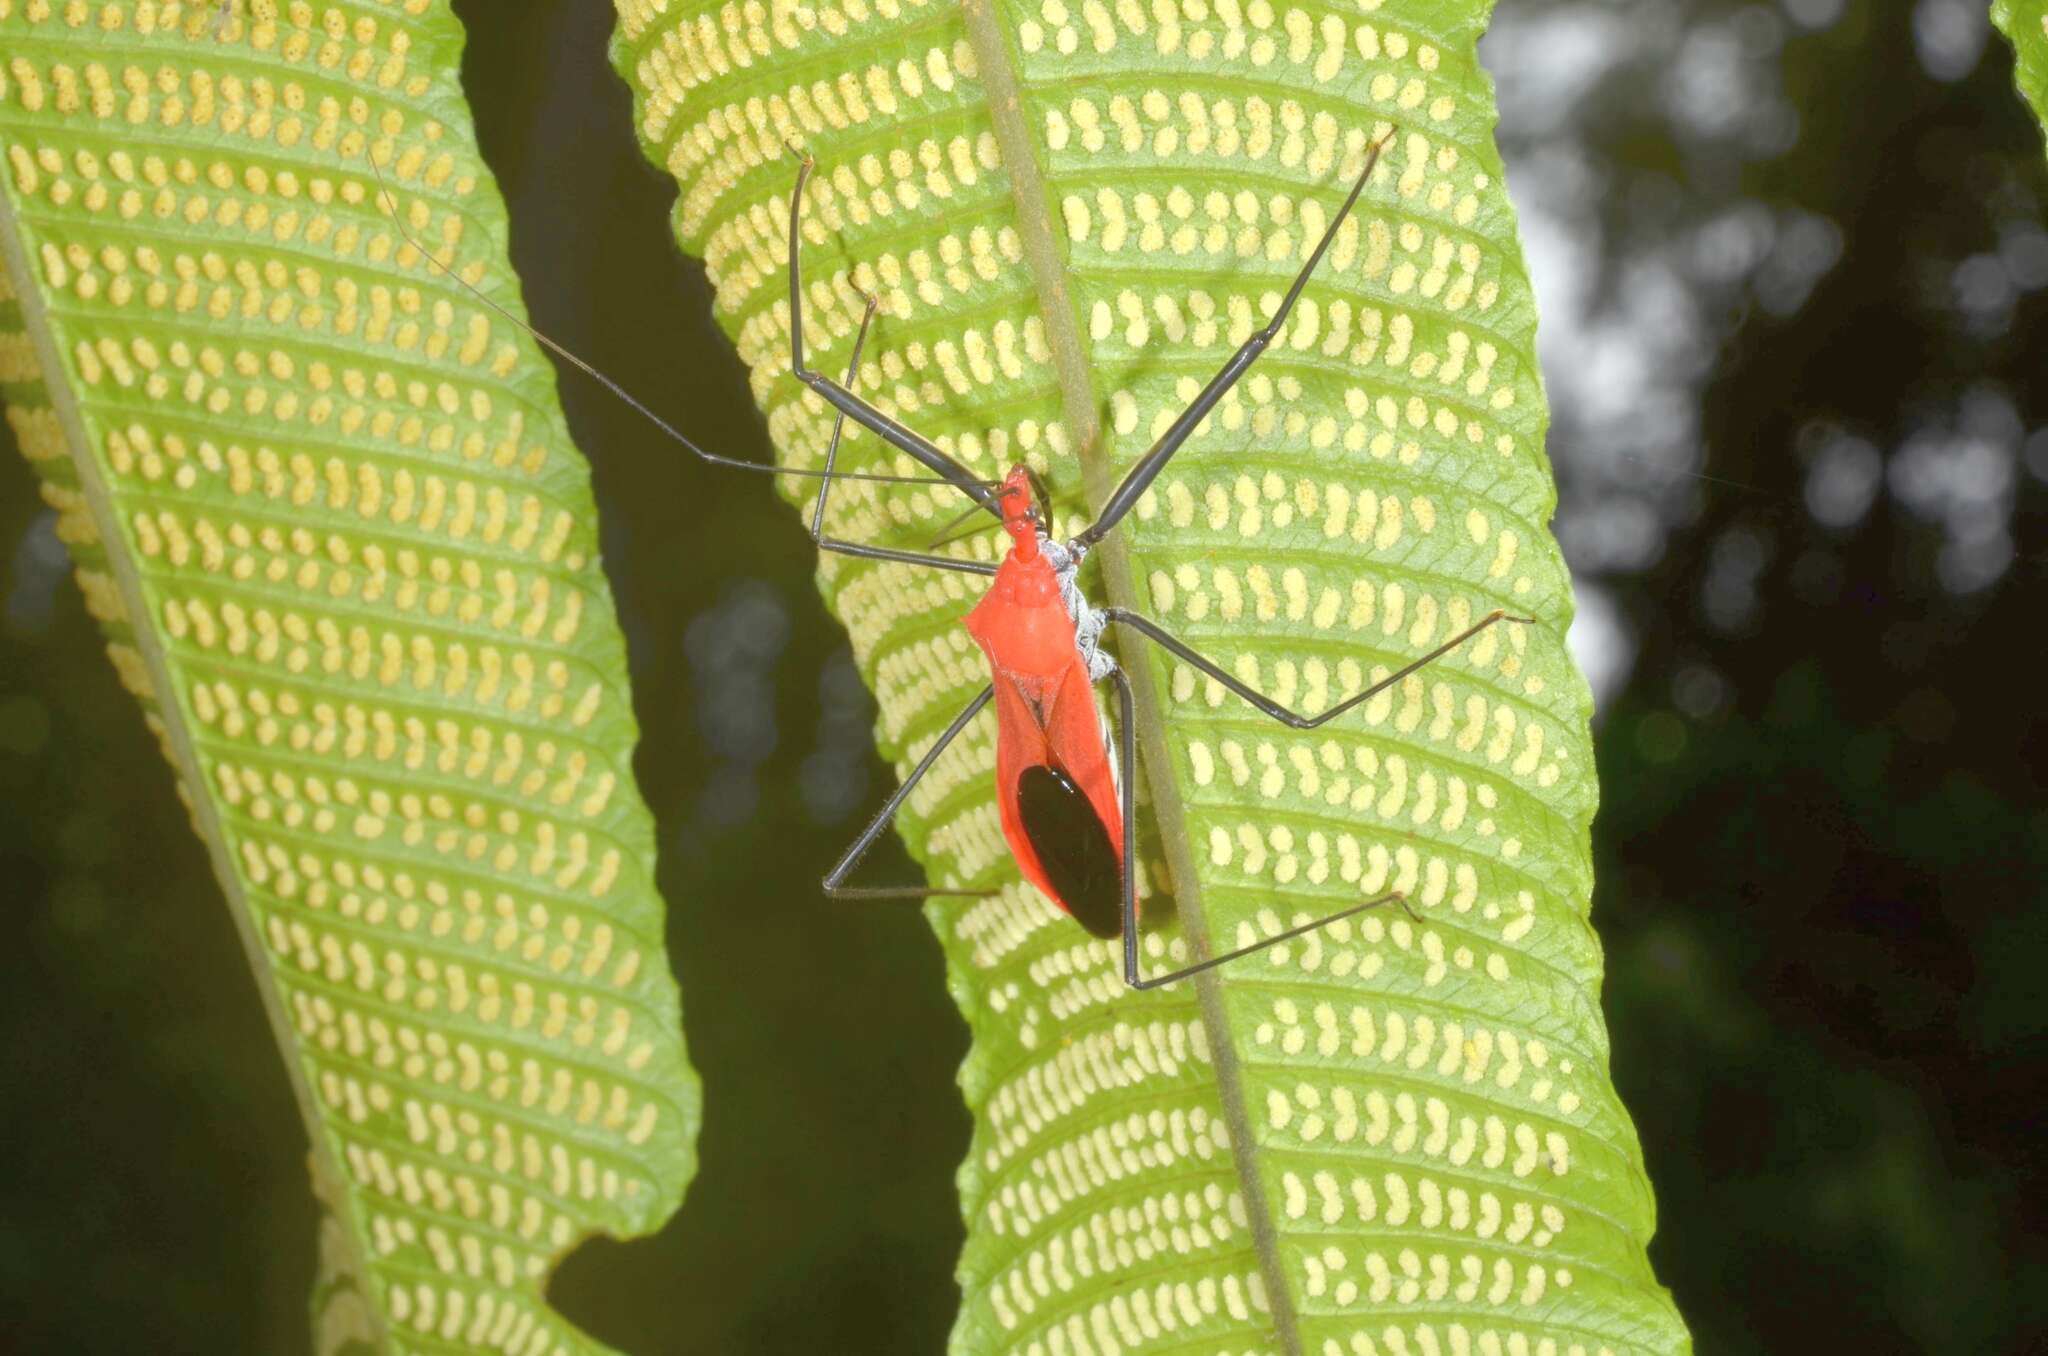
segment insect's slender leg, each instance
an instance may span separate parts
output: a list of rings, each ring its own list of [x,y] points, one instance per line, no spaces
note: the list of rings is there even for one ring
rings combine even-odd
[[[1000,519],[1001,507],[990,483],[980,478],[928,440],[887,415],[837,381],[806,366],[803,339],[803,306],[800,261],[800,225],[806,185],[815,168],[815,159],[806,152],[801,154],[795,186],[791,195],[788,239],[791,354],[792,374],[836,409],[949,481]]]
[[[1451,653],[1463,643],[1497,623],[1504,621],[1527,625],[1534,624],[1535,618],[1516,616],[1497,609],[1441,645],[1328,710],[1314,716],[1306,716],[1273,701],[1198,652],[1148,618],[1125,609],[1109,608],[1102,610],[1109,621],[1135,630],[1219,683],[1273,719],[1297,729],[1313,729],[1333,719]]]
[[[1140,974],[1138,949],[1139,923],[1136,898],[1135,749],[1135,711],[1130,679],[1119,669],[1110,674],[1117,685],[1121,716],[1120,745],[1123,768],[1122,804],[1125,827],[1122,916],[1124,979],[1130,989],[1148,990],[1167,985],[1255,953],[1382,904],[1398,902],[1414,919],[1415,915],[1404,896],[1397,892],[1384,894],[1175,971],[1149,977]]]
[[[378,185],[378,203],[401,238],[449,283],[610,392],[668,438],[708,464],[777,477],[816,477],[822,473],[806,468],[794,468],[754,462],[710,452],[695,443],[602,371],[510,310],[457,273],[413,234],[406,224],[400,206],[377,161],[372,157],[368,162]],[[943,482],[924,477],[860,472],[841,472],[835,479],[880,483],[952,484],[950,476]],[[227,0],[223,0],[222,14],[227,13]]]
[[[822,545],[824,538],[824,520],[847,415],[842,411],[836,414],[827,450],[811,523],[811,534],[814,541]],[[860,360],[869,331],[878,309],[878,297],[855,287],[856,292],[863,298],[864,310],[849,359],[843,384],[851,392],[857,385]],[[792,237],[791,247],[793,254],[797,243]]]
[[[1247,339],[1124,478],[1105,504],[1099,517],[1073,540],[1083,548],[1099,542],[1126,515],[1212,409],[1277,337],[1308,281],[1358,199],[1392,134],[1391,130],[1369,147],[1362,172],[1268,323]]]
[[[957,889],[914,887],[849,887],[841,884],[884,832],[915,785],[925,776],[940,755],[990,700],[994,691],[992,683],[981,691],[939,737],[823,880],[824,893],[835,899],[912,899],[932,897],[985,897],[998,893],[990,889]]]
[[[820,550],[861,558],[919,565],[989,576],[996,574],[995,564],[851,542],[827,536],[824,531],[826,506],[834,481],[845,477],[834,472],[847,416],[843,410],[836,415],[825,459],[810,526],[811,538]],[[860,357],[879,303],[875,296],[861,291],[865,306],[863,316],[850,356],[844,386],[850,390],[857,382]],[[796,244],[792,236],[792,252]]]
[[[1136,892],[1137,840],[1135,789],[1137,776],[1134,696],[1130,680],[1120,667],[1109,671],[1118,691],[1121,776],[1121,805],[1123,822],[1122,881],[1122,938],[1124,974],[1128,986],[1137,989],[1149,988],[1162,981],[1148,981],[1140,978],[1138,953],[1139,927]]]
[[[815,538],[820,550],[859,558],[925,566],[992,577],[998,572],[995,563],[966,560],[851,542],[829,537]]]
[[[1135,949],[1128,941],[1126,947],[1126,982],[1129,987],[1145,990],[1161,987],[1254,954],[1373,908],[1390,903],[1399,904],[1415,922],[1421,922],[1404,896],[1398,892],[1389,892],[1347,907],[1319,919],[1295,926],[1278,933],[1164,975],[1139,977],[1136,970]]]

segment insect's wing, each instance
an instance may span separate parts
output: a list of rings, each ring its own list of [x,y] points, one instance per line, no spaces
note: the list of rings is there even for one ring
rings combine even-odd
[[[1013,679],[997,669],[994,678],[997,731],[996,782],[1000,826],[1024,877],[1064,909],[1065,905],[1043,867],[1034,842],[1024,826],[1019,795],[1020,779],[1028,769],[1045,765],[1045,737],[1031,705]]]
[[[1121,932],[1121,853],[1085,791],[1062,770],[1043,763],[1023,768],[1015,790],[1020,823],[1056,899],[1087,931],[1099,938],[1114,938]]]

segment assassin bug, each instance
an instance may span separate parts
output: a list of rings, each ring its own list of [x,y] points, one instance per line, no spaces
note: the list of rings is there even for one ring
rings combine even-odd
[[[1397,893],[1382,895],[1163,975],[1140,974],[1134,851],[1135,701],[1130,681],[1100,642],[1112,625],[1150,640],[1272,718],[1296,729],[1314,729],[1384,691],[1500,621],[1534,622],[1499,609],[1413,662],[1316,716],[1301,715],[1264,696],[1148,619],[1123,608],[1095,608],[1075,582],[1083,557],[1115,528],[1219,401],[1272,343],[1370,178],[1390,133],[1371,145],[1357,180],[1268,323],[1248,338],[1128,472],[1093,523],[1063,543],[1053,535],[1045,489],[1027,465],[1016,466],[994,491],[951,457],[857,396],[849,387],[876,303],[869,298],[845,384],[806,366],[798,238],[805,190],[816,163],[803,154],[790,204],[789,263],[792,373],[838,411],[812,524],[814,540],[820,533],[842,426],[849,417],[951,482],[999,519],[1012,544],[1001,564],[892,551],[887,559],[985,575],[994,581],[963,623],[990,662],[992,678],[935,742],[823,881],[828,894],[843,898],[922,897],[991,893],[948,889],[871,889],[843,883],[945,749],[992,700],[998,713],[996,776],[1001,828],[1023,875],[1094,936],[1122,939],[1123,978],[1131,989],[1151,989],[1189,977],[1382,904],[1407,901]],[[1091,696],[1094,682],[1114,682],[1119,704],[1121,783],[1108,756],[1109,738]]]
[[[1121,607],[1096,608],[1076,583],[1082,561],[1127,515],[1203,420],[1271,344],[1365,188],[1392,132],[1371,144],[1357,180],[1267,324],[1247,338],[1124,477],[1093,522],[1063,543],[1054,536],[1045,486],[1021,463],[999,482],[983,480],[934,444],[854,393],[860,357],[878,305],[869,295],[843,382],[806,365],[799,238],[806,188],[816,161],[803,152],[789,204],[789,309],[791,374],[837,411],[822,470],[806,474],[706,453],[600,373],[486,298],[485,303],[601,383],[703,460],[765,472],[815,475],[821,481],[808,529],[821,551],[986,576],[992,584],[962,622],[990,663],[991,679],[940,735],[822,881],[830,897],[863,899],[989,896],[990,890],[850,886],[846,880],[945,750],[992,701],[997,712],[997,795],[1001,828],[1024,877],[1095,937],[1122,939],[1123,979],[1134,990],[1168,985],[1383,904],[1408,902],[1398,893],[1383,894],[1168,973],[1148,976],[1140,973],[1134,840],[1135,698],[1130,680],[1101,643],[1111,626],[1149,640],[1270,717],[1295,729],[1315,729],[1404,680],[1498,622],[1534,623],[1497,609],[1426,654],[1317,715],[1302,715],[1265,696],[1146,617]],[[838,472],[837,455],[848,418],[920,463],[996,519],[1011,541],[999,564],[835,539],[823,530],[834,480],[918,481],[923,478]],[[1119,712],[1118,769],[1092,691],[1103,680],[1115,684]]]

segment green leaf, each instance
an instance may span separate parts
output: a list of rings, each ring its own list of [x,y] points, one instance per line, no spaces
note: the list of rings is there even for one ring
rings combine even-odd
[[[6,260],[0,386],[119,671],[158,734],[229,899],[304,1112],[327,1216],[314,1318],[323,1351],[598,1351],[544,1303],[552,1263],[588,1233],[644,1234],[672,1213],[691,1170],[699,1096],[679,1038],[678,998],[663,950],[650,818],[633,785],[626,663],[598,556],[587,470],[569,443],[547,364],[523,335],[433,268],[390,221],[389,203],[449,267],[510,307],[520,305],[504,251],[505,215],[457,89],[461,31],[443,4],[0,4],[0,249]]]
[[[2048,6],[2040,0],[1994,0],[1991,9],[1992,22],[2014,46],[2016,59],[2015,83],[2044,125],[2048,125]]]
[[[1531,293],[1494,144],[1492,89],[1473,52],[1488,6],[1471,0],[936,3],[888,0],[766,10],[622,0],[614,59],[633,86],[645,148],[679,179],[678,238],[702,257],[785,459],[816,466],[830,429],[825,406],[789,381],[785,235],[795,142],[818,158],[802,234],[812,363],[834,373],[846,362],[865,287],[884,301],[858,385],[880,405],[990,476],[1021,456],[1048,472],[1073,524],[1276,303],[1379,134],[1394,143],[1283,338],[1209,421],[1097,560],[1099,595],[1143,609],[1283,702],[1318,711],[1499,606],[1541,618],[1536,628],[1503,627],[1319,733],[1290,733],[1157,652],[1121,647],[1141,683],[1142,767],[1178,918],[1157,906],[1144,943],[1153,970],[1395,888],[1409,894],[1421,924],[1390,908],[1152,996],[1125,993],[1114,956],[1019,882],[996,827],[991,720],[971,730],[915,793],[901,827],[936,881],[1003,884],[999,898],[931,906],[975,1042],[961,1079],[977,1128],[959,1178],[969,1230],[957,1351],[1673,1352],[1689,1339],[1644,1259],[1654,1209],[1634,1132],[1608,1080],[1587,846],[1596,796],[1585,685],[1564,651],[1571,593],[1554,541]],[[882,748],[905,771],[987,676],[956,620],[977,590],[963,575],[825,557],[818,577],[879,694]],[[920,543],[961,507],[954,493],[863,485],[838,491],[831,525],[845,538]],[[847,467],[918,468],[865,435],[848,442]],[[993,559],[990,534],[956,549]]]

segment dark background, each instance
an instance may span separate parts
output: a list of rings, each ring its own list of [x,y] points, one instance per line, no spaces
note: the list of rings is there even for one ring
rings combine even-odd
[[[1978,0],[1505,0],[1485,55],[1501,81],[1502,136],[1540,294],[1566,548],[1581,579],[1579,650],[1598,689],[1604,809],[1594,830],[1616,1080],[1639,1125],[1663,1218],[1651,1253],[1704,1351],[2018,1352],[2044,1326],[2045,1248],[2023,1221],[2040,1208],[2044,938],[2043,528],[2048,515],[2048,183],[2040,139]],[[809,581],[813,558],[793,516],[753,479],[707,473],[573,376],[563,397],[594,474],[644,734],[637,768],[660,827],[661,883],[706,1110],[701,1171],[681,1215],[654,1241],[591,1244],[566,1264],[554,1297],[593,1332],[636,1353],[939,1352],[950,1324],[960,1226],[951,1180],[968,1132],[952,1080],[966,1041],[920,917],[825,906],[816,879],[887,785],[867,740],[871,709]],[[299,1125],[231,925],[153,745],[103,657],[22,459],[0,462],[0,869],[11,904],[0,960],[0,1351],[304,1351],[314,1228]],[[667,236],[672,189],[634,150],[626,92],[604,63],[607,6],[478,0],[465,72],[485,151],[512,206],[512,248],[536,322],[720,450],[763,457],[762,430],[696,267]]]

